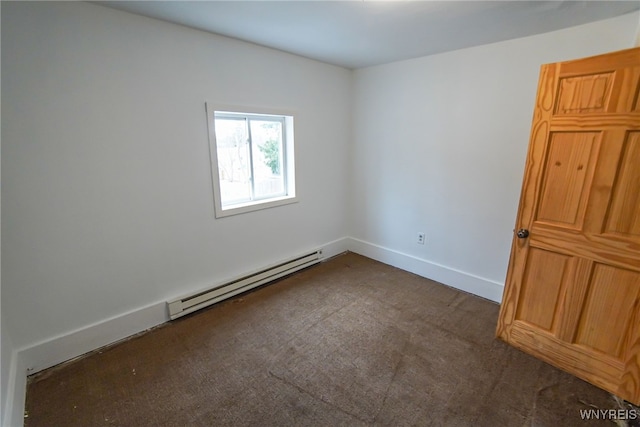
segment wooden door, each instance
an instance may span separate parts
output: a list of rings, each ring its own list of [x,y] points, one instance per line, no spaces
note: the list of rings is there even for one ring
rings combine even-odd
[[[640,47],[600,56],[542,66],[516,227],[507,277],[497,328],[497,336],[518,348],[636,404],[640,404]]]

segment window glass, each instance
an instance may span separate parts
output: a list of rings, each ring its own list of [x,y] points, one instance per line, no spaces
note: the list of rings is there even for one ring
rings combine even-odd
[[[210,111],[208,106],[210,138],[212,146],[212,165],[214,169],[214,198],[216,209],[216,216],[223,216],[295,202],[295,179],[293,157],[293,116],[220,111]]]

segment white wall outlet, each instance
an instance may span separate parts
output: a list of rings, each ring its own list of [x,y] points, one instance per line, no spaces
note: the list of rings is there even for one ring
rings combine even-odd
[[[417,243],[420,244],[424,245],[425,243],[425,233],[423,232],[419,232],[417,235]]]

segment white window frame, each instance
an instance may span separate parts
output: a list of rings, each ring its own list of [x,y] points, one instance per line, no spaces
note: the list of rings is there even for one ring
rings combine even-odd
[[[287,111],[250,107],[217,105],[205,102],[209,139],[209,146],[212,174],[215,217],[220,218],[295,203],[299,200],[296,195],[295,184],[296,180],[295,171],[294,132],[294,114]],[[224,206],[222,206],[219,168],[215,130],[215,114],[246,115],[255,118],[281,118],[283,122],[283,164],[285,195],[258,199]]]

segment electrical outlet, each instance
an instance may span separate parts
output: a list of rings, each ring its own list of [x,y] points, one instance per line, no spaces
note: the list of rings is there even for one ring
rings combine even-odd
[[[417,243],[420,244],[424,245],[425,243],[425,233],[423,232],[419,232],[417,235]]]

